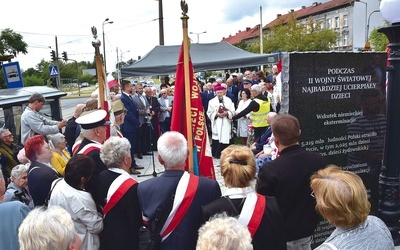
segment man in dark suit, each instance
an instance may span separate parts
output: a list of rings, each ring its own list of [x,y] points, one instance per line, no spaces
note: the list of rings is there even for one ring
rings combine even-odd
[[[234,103],[236,109],[238,104],[238,100],[239,88],[237,86],[233,85],[233,78],[228,78],[226,82],[227,88],[227,95],[229,98],[228,94],[231,94],[233,98],[231,98],[233,103]]]
[[[73,117],[70,118],[67,122],[67,124],[65,128],[65,133],[64,131],[65,138],[69,152],[72,154],[72,147],[74,144],[77,136],[76,135],[76,131],[78,124],[76,123],[76,119],[80,116],[85,109],[86,106],[87,105],[79,103],[81,104],[77,104],[75,110]]]
[[[139,167],[136,163],[134,157],[135,150],[136,144],[136,132],[139,128],[141,124],[138,118],[138,114],[136,106],[134,102],[133,103],[133,98],[131,94],[132,88],[130,81],[123,80],[121,84],[122,93],[121,95],[121,99],[127,112],[125,116],[124,122],[121,126],[121,130],[124,137],[128,139],[131,145],[131,152],[132,162],[130,170],[130,173],[135,174],[141,174],[137,169],[143,169],[143,167]]]
[[[150,106],[146,99],[143,95],[143,85],[139,82],[136,86],[136,94],[132,96],[138,113],[138,117],[140,122],[140,126],[136,132],[136,141],[137,143],[135,147],[135,152],[139,159],[143,159],[142,154],[147,154],[146,147],[149,143],[149,136],[150,138],[148,123],[149,122]]]
[[[220,187],[216,181],[202,177],[196,176],[185,171],[185,163],[188,153],[187,141],[182,134],[174,131],[170,131],[161,135],[158,141],[158,158],[160,162],[165,168],[165,172],[160,177],[147,180],[139,184],[138,189],[138,194],[144,221],[151,225],[156,216],[156,212],[161,209],[161,218],[166,218],[164,224],[165,230],[161,230],[160,234],[162,238],[161,249],[171,249],[178,250],[195,249],[198,236],[198,230],[202,224],[201,207],[220,197],[221,195]],[[170,212],[175,211],[175,213]]]
[[[208,106],[208,104],[209,100],[213,99],[215,97],[215,93],[213,89],[213,84],[210,82],[209,81],[206,85],[206,90],[201,93],[202,103],[206,114]]]
[[[273,161],[265,163],[260,170],[258,176],[256,191],[261,194],[271,196],[275,196],[278,201],[279,206],[283,214],[285,236],[288,249],[311,249],[311,244],[312,236],[320,218],[315,209],[315,200],[311,195],[310,182],[310,178],[312,174],[326,166],[325,160],[320,154],[302,149],[299,144],[299,140],[301,132],[299,122],[295,116],[284,114],[275,117],[272,121],[271,128],[274,135],[274,141],[280,152],[280,156]]]
[[[158,101],[157,97],[153,96],[153,91],[151,87],[146,87],[145,92],[145,97],[149,105],[149,107],[151,118],[151,126],[149,126],[149,133],[151,133],[151,145],[149,141],[148,145],[145,145],[147,151],[152,151],[156,150],[157,146],[157,141],[159,137],[159,119],[160,105]]]

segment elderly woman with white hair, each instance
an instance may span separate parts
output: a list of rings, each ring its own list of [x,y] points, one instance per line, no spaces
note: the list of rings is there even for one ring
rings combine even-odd
[[[197,243],[196,250],[217,250],[221,249],[238,250],[253,250],[253,247],[251,243],[252,239],[250,233],[245,226],[238,222],[236,218],[227,216],[224,212],[223,214],[218,214],[205,223],[199,230],[199,237]]]
[[[137,191],[138,183],[130,176],[129,172],[132,162],[130,150],[131,145],[127,139],[114,136],[109,138],[103,145],[100,152],[100,157],[108,169],[101,172],[98,177],[97,184],[98,195],[103,207],[104,221],[103,219],[104,227],[100,241],[101,249],[139,249],[139,240],[138,231],[142,224],[142,216]],[[119,196],[119,200],[114,198]]]
[[[19,237],[20,250],[44,249],[61,250],[81,250],[81,240],[75,231],[73,222],[69,213],[59,206],[53,206],[48,208],[44,207],[38,207],[31,211],[19,227],[18,239]]]
[[[28,191],[27,187],[28,185],[28,180],[27,178],[29,166],[21,164],[19,164],[14,167],[11,172],[11,181],[7,187],[7,189],[4,195],[4,202],[11,201],[19,201],[23,203],[33,210],[34,207],[34,203],[32,198]]]
[[[53,167],[58,172],[63,176],[65,175],[65,171],[66,165],[69,160],[71,157],[67,149],[67,145],[64,134],[59,133],[52,135],[48,136],[49,138],[49,146],[51,147],[53,156],[50,163]]]

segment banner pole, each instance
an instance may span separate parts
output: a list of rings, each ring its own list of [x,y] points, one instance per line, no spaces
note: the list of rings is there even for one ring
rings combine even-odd
[[[189,152],[188,157],[188,168],[190,173],[194,173],[193,166],[194,166],[193,159],[193,129],[191,121],[191,100],[190,95],[191,91],[190,87],[191,87],[189,71],[189,49],[188,26],[188,21],[189,17],[187,15],[188,7],[187,3],[183,0],[181,0],[182,17],[181,18],[182,22],[183,34],[183,44],[184,66],[185,96],[186,116],[187,136],[188,148]]]

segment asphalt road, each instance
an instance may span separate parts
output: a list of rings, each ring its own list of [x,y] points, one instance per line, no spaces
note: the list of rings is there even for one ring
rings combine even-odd
[[[88,97],[80,97],[78,98],[66,98],[61,99],[61,108],[64,121],[65,120],[67,120],[73,116],[75,109],[76,105],[80,103],[86,103],[86,102],[88,99]]]

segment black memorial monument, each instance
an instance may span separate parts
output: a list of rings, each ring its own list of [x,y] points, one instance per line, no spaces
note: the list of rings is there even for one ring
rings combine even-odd
[[[283,55],[283,64],[281,93],[282,107],[281,113],[288,113],[297,117],[301,123],[302,132],[300,143],[306,150],[318,152],[326,158],[328,163],[338,165],[343,169],[357,173],[363,180],[368,192],[371,205],[371,214],[376,214],[379,200],[379,175],[381,171],[386,124],[385,109],[385,93],[386,73],[385,69],[386,53],[320,52],[307,52],[305,53],[290,53]],[[327,221],[321,221],[314,236],[314,246],[321,244],[334,229]]]

